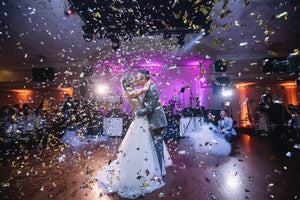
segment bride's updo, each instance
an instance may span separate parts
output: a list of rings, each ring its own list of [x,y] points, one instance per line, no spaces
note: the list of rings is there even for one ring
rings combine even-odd
[[[123,88],[125,92],[127,92],[131,90],[132,90],[131,86],[130,86],[135,79],[135,77],[132,73],[128,73],[126,74],[122,77],[121,82]]]

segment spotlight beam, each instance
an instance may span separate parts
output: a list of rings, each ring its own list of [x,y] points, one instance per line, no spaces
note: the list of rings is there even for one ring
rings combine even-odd
[[[184,47],[184,51],[188,51],[191,47],[192,49],[192,47],[196,42],[197,41],[203,36],[203,33],[201,33],[201,34],[191,41],[188,42]]]

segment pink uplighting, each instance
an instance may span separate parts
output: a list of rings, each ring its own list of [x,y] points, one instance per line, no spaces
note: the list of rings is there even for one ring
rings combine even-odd
[[[207,59],[203,56],[174,52],[146,52],[144,53],[139,53],[124,55],[119,56],[121,57],[112,57],[101,62],[93,67],[98,70],[98,75],[99,79],[109,83],[112,89],[110,90],[108,95],[116,96],[122,94],[120,83],[121,78],[124,74],[129,72],[134,74],[138,73],[139,69],[148,69],[152,75],[152,79],[155,83],[161,92],[161,100],[164,105],[168,105],[170,100],[175,100],[184,107],[190,106],[190,97],[203,99],[200,105],[205,106],[206,102],[202,96],[205,95],[201,88],[202,87],[207,85],[207,76],[209,71],[209,67],[214,61]],[[180,92],[182,88],[187,88],[184,92]]]
[[[146,60],[144,64],[140,65],[143,67],[158,67],[163,66],[163,64],[159,62],[155,62],[149,61]]]

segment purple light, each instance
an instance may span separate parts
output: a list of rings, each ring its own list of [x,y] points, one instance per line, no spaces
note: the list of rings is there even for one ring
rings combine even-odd
[[[159,62],[150,62],[152,61],[149,62],[145,61],[147,62],[143,64],[140,66],[147,67],[159,67],[163,66],[163,64]]]
[[[188,61],[184,63],[185,65],[190,66],[199,66],[199,64],[200,60],[191,60],[193,61]]]
[[[94,68],[98,70],[98,76],[101,81],[108,84],[110,89],[107,95],[116,96],[122,93],[120,82],[121,77],[125,74],[130,72],[136,75],[140,68],[148,69],[152,75],[152,79],[157,86],[157,87],[161,92],[161,99],[163,104],[168,105],[171,99],[176,99],[177,103],[180,101],[180,105],[183,107],[188,107],[190,103],[190,96],[192,92],[194,97],[199,96],[201,99],[201,105],[206,107],[208,91],[202,87],[207,85],[207,79],[206,77],[209,73],[209,66],[214,62],[200,55],[193,55],[184,53],[172,52],[145,52],[139,53],[121,55],[118,57],[114,56],[104,60],[95,65]],[[184,93],[180,92],[183,87],[187,86],[191,81],[191,87],[186,89]]]

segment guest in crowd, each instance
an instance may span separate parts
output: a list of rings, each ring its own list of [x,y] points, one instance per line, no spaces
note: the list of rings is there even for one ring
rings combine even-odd
[[[67,125],[67,126],[71,124],[71,117],[73,113],[74,109],[74,105],[72,99],[69,95],[70,94],[65,94],[64,99],[65,100],[61,103],[60,107],[63,115],[63,123]]]
[[[268,106],[265,102],[261,102],[255,109],[255,112],[253,116],[254,116],[256,133],[261,136],[267,136],[268,134],[269,129],[268,124]]]
[[[64,100],[61,104],[60,106],[63,114],[66,117],[70,117],[72,113],[73,107],[73,103],[70,96],[68,95],[70,94],[65,94],[64,99]]]
[[[9,106],[3,106],[1,110],[0,118],[1,120],[1,136],[8,137],[9,135],[9,128],[11,123],[10,122],[10,110]]]
[[[25,116],[29,115],[28,114],[29,105],[25,102],[26,103],[23,103],[22,107],[22,111]]]
[[[296,106],[292,104],[290,104],[289,103],[287,112],[292,116],[297,116],[299,113],[299,108],[296,104]]]
[[[20,109],[21,111],[20,106],[19,104],[15,104],[13,109],[18,116],[20,113]]]
[[[287,143],[287,138],[286,131],[287,133],[286,125],[291,125],[292,123],[292,118],[290,114],[289,114],[284,106],[278,103],[274,103],[272,97],[273,96],[269,93],[264,93],[262,96],[263,101],[266,102],[268,115],[270,131],[269,129],[272,139],[272,144],[273,146],[275,151],[279,153],[283,153],[287,152],[288,148]]]
[[[214,133],[223,137],[229,142],[232,142],[233,136],[237,134],[233,127],[233,122],[232,118],[226,116],[226,110],[225,112],[224,110],[220,112],[220,120],[218,121],[217,130],[214,130]]]

